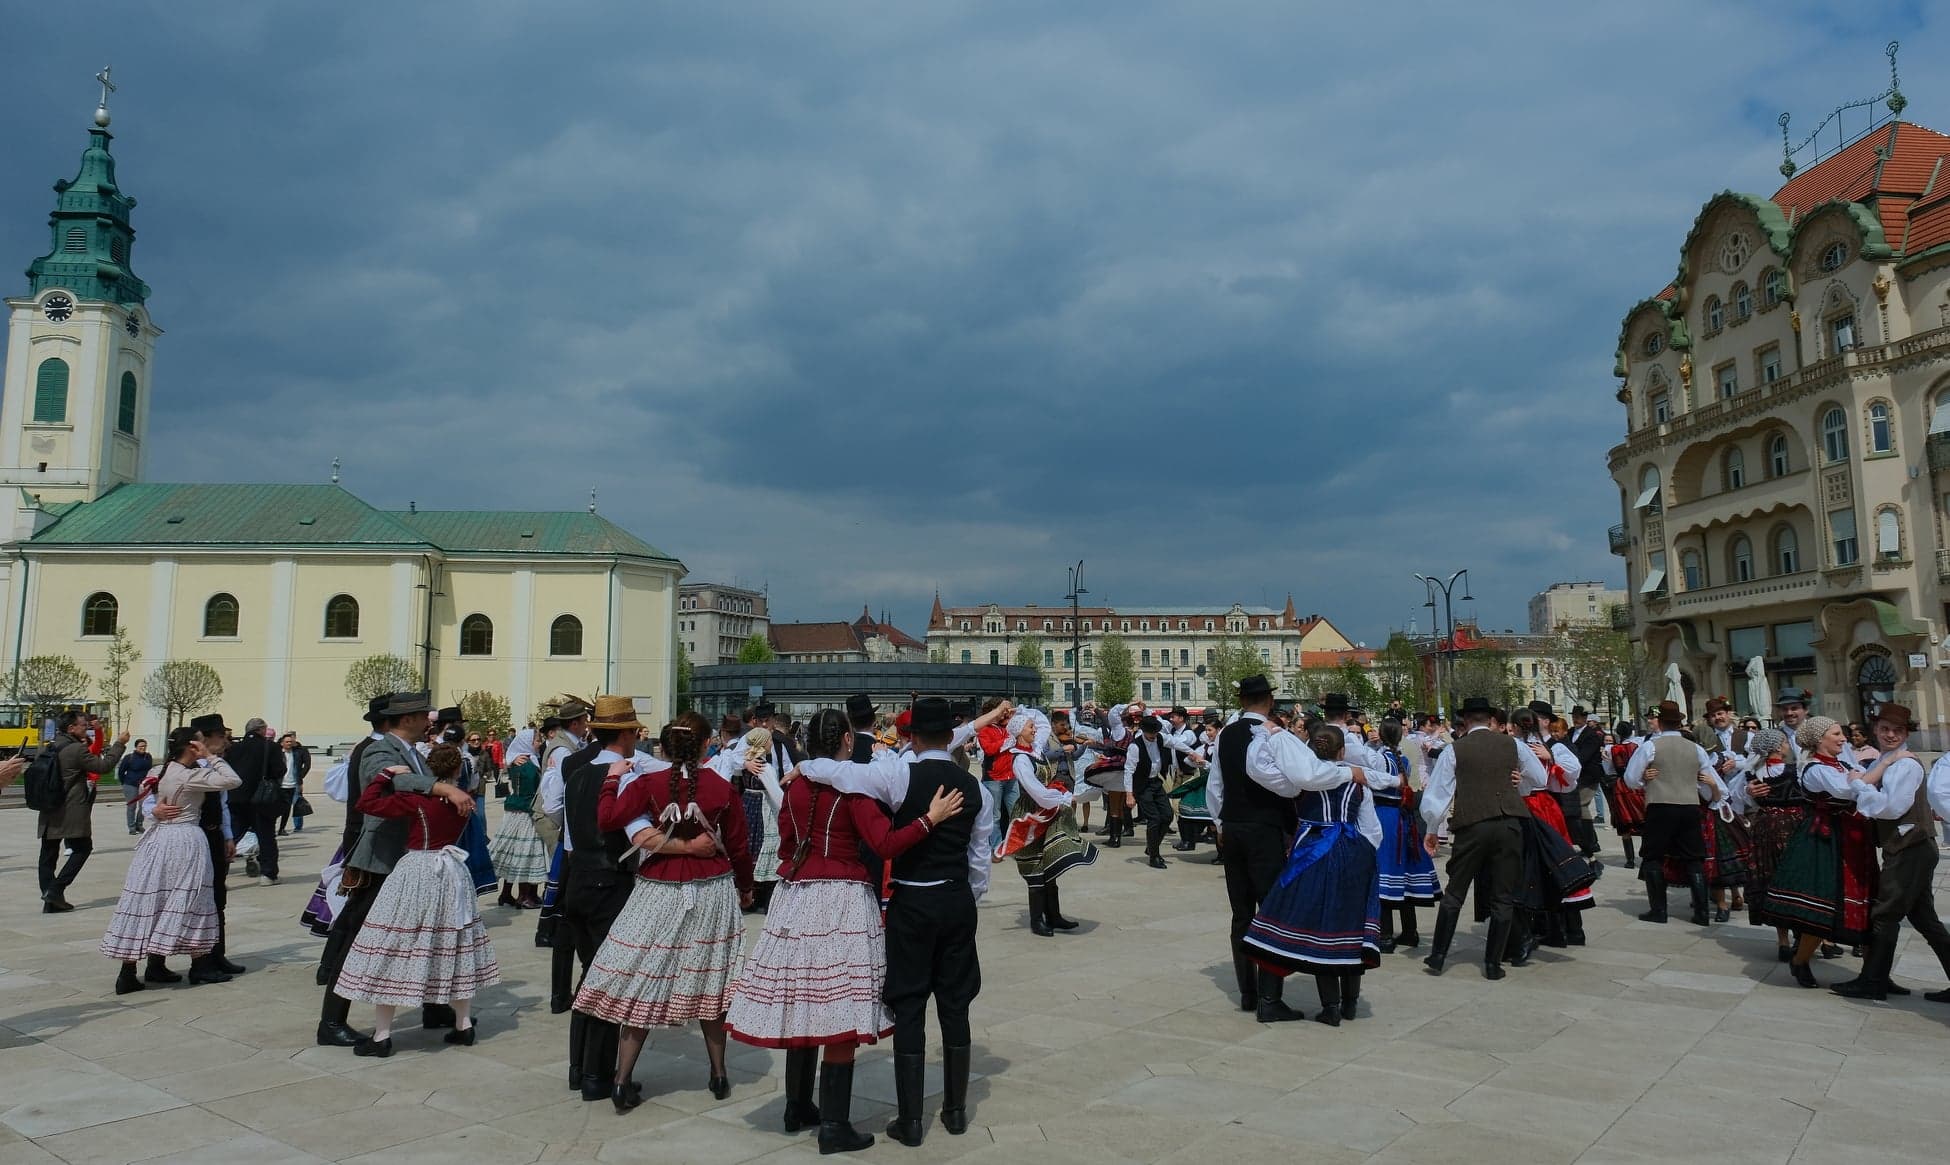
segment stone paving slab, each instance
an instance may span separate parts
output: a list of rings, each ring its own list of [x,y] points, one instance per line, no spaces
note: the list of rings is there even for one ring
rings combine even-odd
[[[1460,935],[1446,976],[1423,975],[1418,953],[1389,956],[1365,981],[1362,1018],[1339,1027],[1255,1024],[1232,1000],[1223,883],[1206,850],[1153,872],[1129,846],[1066,879],[1065,906],[1084,927],[1046,940],[1028,934],[1022,882],[1005,866],[980,910],[984,990],[974,1009],[973,1128],[950,1138],[929,1109],[929,1140],[918,1153],[881,1140],[865,1158],[1016,1164],[1026,1150],[1080,1165],[1415,1161],[1443,1158],[1535,1162],[1938,1160],[1950,1008],[1920,999],[1945,981],[1926,947],[1905,942],[1896,974],[1918,994],[1886,1004],[1862,1004],[1795,987],[1775,959],[1772,934],[1737,922],[1707,928],[1639,923],[1644,895],[1615,855],[1587,920],[1588,947],[1545,953],[1498,984],[1482,979],[1480,929]],[[477,1002],[481,1042],[465,1050],[406,1026],[388,1062],[311,1045],[320,991],[311,978],[320,944],[296,922],[336,834],[318,829],[285,839],[285,881],[274,888],[231,879],[231,954],[253,969],[230,984],[113,996],[114,965],[96,953],[133,843],[104,812],[99,847],[70,896],[75,913],[44,917],[32,889],[32,819],[10,794],[0,809],[0,870],[25,889],[0,901],[0,1164],[452,1161],[469,1165],[570,1161],[807,1165],[818,1156],[811,1134],[780,1134],[782,1056],[733,1045],[731,1098],[711,1098],[696,1031],[654,1032],[637,1072],[650,1101],[625,1117],[566,1091],[566,1021],[546,1012],[547,954],[532,946],[533,914],[484,907],[506,981]],[[876,1133],[894,1103],[889,1050],[862,1051],[854,1117]],[[1848,958],[1817,964],[1823,983],[1851,977],[1857,964]],[[1312,983],[1294,979],[1288,1000],[1312,1012]],[[928,1090],[939,1090],[938,1047],[928,1067]]]

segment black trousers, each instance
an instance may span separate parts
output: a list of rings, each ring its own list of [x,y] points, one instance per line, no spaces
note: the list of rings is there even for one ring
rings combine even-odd
[[[242,806],[232,803],[233,831],[239,837],[247,829],[255,833],[259,846],[257,861],[261,874],[274,879],[278,877],[279,855],[276,835],[280,811],[280,806],[256,804]]]
[[[1173,807],[1160,778],[1153,776],[1136,780],[1134,790],[1136,802],[1133,812],[1136,819],[1149,826],[1168,827],[1172,819]]]
[[[1584,819],[1580,792],[1575,788],[1567,792],[1558,792],[1553,794],[1561,812],[1565,817],[1573,845],[1581,852],[1588,855],[1598,852],[1600,848],[1593,822]]]
[[[1522,881],[1522,825],[1516,817],[1497,817],[1473,823],[1454,831],[1451,858],[1446,868],[1446,886],[1441,904],[1444,909],[1462,910],[1470,888],[1480,875],[1484,877],[1490,917],[1497,922],[1508,924],[1513,920],[1517,893]]]
[[[227,924],[226,917],[227,895],[227,879],[231,866],[227,853],[228,845],[219,831],[206,830],[205,834],[209,847],[212,864],[212,885],[214,904],[217,913],[219,932],[217,943],[208,956],[214,959],[226,958]]]
[[[1285,832],[1278,826],[1247,823],[1222,824],[1222,856],[1226,887],[1231,913],[1230,942],[1241,996],[1258,996],[1258,979],[1256,967],[1247,955],[1244,937],[1262,900],[1273,887],[1285,865],[1289,842]]]
[[[584,977],[595,955],[630,897],[633,878],[619,870],[594,879],[570,869],[564,873],[556,938],[570,944]],[[613,1081],[618,1049],[618,1026],[576,1011],[570,1018],[570,1067],[579,1070],[579,1080]]]
[[[928,999],[933,996],[944,1047],[966,1047],[970,1044],[969,1009],[980,990],[981,978],[976,943],[977,921],[975,900],[967,883],[958,881],[938,886],[922,887],[895,884],[886,914],[887,976],[883,997],[894,1018],[894,1049],[897,1054],[919,1054],[925,1051],[925,1019]]]
[[[50,838],[42,840],[38,863],[39,884],[43,897],[56,888],[64,890],[71,885],[92,852],[92,839],[88,837],[71,838]],[[64,844],[72,852],[57,876],[56,866]]]
[[[1950,932],[1938,916],[1933,894],[1933,879],[1940,859],[1934,838],[1927,838],[1925,843],[1907,846],[1884,856],[1878,896],[1870,912],[1875,954],[1884,978],[1892,965],[1901,923],[1906,920],[1928,944],[1946,972],[1950,976]]]
[[[1645,862],[1659,862],[1669,858],[1685,862],[1702,862],[1706,858],[1700,808],[1696,805],[1653,804],[1647,804],[1641,838],[1641,856]]]

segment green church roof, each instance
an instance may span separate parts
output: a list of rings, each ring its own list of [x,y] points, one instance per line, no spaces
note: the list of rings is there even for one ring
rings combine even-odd
[[[677,561],[597,514],[582,512],[463,511],[381,511],[337,485],[132,483],[121,485],[92,502],[51,505],[43,509],[52,522],[26,542],[33,546],[180,546],[401,548],[459,553],[513,553],[577,556],[620,556]]]
[[[117,184],[114,160],[107,147],[112,137],[105,128],[90,129],[91,140],[74,179],[55,182],[57,202],[50,219],[52,240],[50,253],[33,261],[27,271],[32,296],[54,287],[72,291],[82,298],[125,305],[144,303],[151,289],[129,267],[135,237],[129,218],[137,200],[123,193]]]

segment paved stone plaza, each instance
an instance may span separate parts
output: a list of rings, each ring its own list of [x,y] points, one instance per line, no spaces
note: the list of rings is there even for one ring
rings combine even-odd
[[[1075,934],[1040,940],[1028,934],[1021,881],[1004,866],[981,910],[984,989],[975,1009],[974,1127],[957,1139],[939,1129],[930,1098],[928,1143],[918,1152],[881,1140],[867,1155],[886,1160],[1119,1162],[1821,1161],[1940,1160],[1950,1008],[1912,998],[1877,1006],[1792,987],[1770,935],[1737,923],[1712,929],[1637,923],[1644,897],[1620,868],[1601,880],[1584,950],[1549,952],[1499,985],[1482,979],[1477,939],[1459,940],[1449,974],[1434,980],[1413,956],[1394,955],[1367,978],[1363,1019],[1334,1030],[1310,1022],[1263,1028],[1238,1011],[1231,992],[1223,885],[1208,848],[1154,872],[1127,846],[1065,880],[1065,910],[1085,923]],[[0,818],[0,869],[18,891],[0,901],[0,1164],[179,1162],[297,1165],[318,1160],[483,1165],[557,1160],[721,1164],[814,1160],[813,1135],[779,1133],[781,1056],[732,1045],[732,1098],[712,1101],[695,1029],[654,1035],[636,1074],[651,1100],[626,1117],[565,1091],[565,1019],[546,1012],[546,957],[532,945],[533,914],[487,908],[506,982],[482,999],[480,1044],[465,1050],[403,1028],[396,1057],[381,1062],[311,1045],[319,994],[311,976],[319,944],[295,923],[335,833],[318,829],[290,839],[284,884],[268,889],[232,880],[231,955],[254,969],[229,985],[161,987],[119,999],[110,991],[115,967],[95,951],[128,862],[119,804],[97,807],[98,851],[72,892],[74,914],[42,917],[34,892],[33,822],[12,793]],[[883,1045],[862,1054],[855,1122],[878,1135],[892,1103],[890,1055]],[[1896,974],[1919,990],[1944,986],[1927,949],[1906,947]],[[1854,973],[1852,959],[1817,967],[1825,984]],[[1312,1012],[1311,982],[1295,981],[1288,999]]]

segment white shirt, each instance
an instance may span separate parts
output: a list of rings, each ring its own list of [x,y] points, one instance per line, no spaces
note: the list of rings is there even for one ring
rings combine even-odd
[[[1354,727],[1340,722],[1328,721],[1342,730],[1344,739],[1343,762],[1360,767],[1366,772],[1369,790],[1391,790],[1400,786],[1402,778],[1389,772],[1387,762],[1377,749],[1367,743],[1364,735]]]
[[[1655,740],[1669,736],[1683,738],[1677,730],[1667,730],[1656,733],[1645,741],[1634,754],[1623,776],[1626,786],[1635,789],[1644,789],[1645,769],[1655,763]],[[1718,801],[1724,794],[1724,788],[1709,754],[1696,743],[1689,742],[1696,753],[1699,770],[1695,778],[1700,785],[1710,785],[1714,792],[1708,801]],[[1662,773],[1658,779],[1679,775]]]
[[[1269,730],[1263,717],[1255,713],[1246,713],[1240,718],[1252,724],[1253,738],[1248,746],[1245,765],[1247,777],[1278,796],[1293,797],[1304,791],[1334,789],[1352,778],[1349,765],[1322,760],[1290,732]],[[1207,781],[1207,805],[1217,821],[1223,802],[1223,776]]]
[[[1925,774],[1920,762],[1912,757],[1890,763],[1885,770],[1879,788],[1855,781],[1857,811],[1867,817],[1888,820],[1898,819],[1910,811],[1925,783]],[[1910,822],[1897,827],[1898,836],[1906,835],[1913,827]]]
[[[1432,829],[1439,829],[1446,817],[1455,795],[1456,775],[1456,748],[1452,745],[1437,758],[1422,794],[1421,811],[1425,822]],[[1546,769],[1530,749],[1513,738],[1518,758],[1520,777],[1517,791],[1523,795],[1543,790],[1549,784]],[[1490,725],[1479,725],[1466,730],[1464,736],[1480,731],[1496,731]]]
[[[797,766],[802,776],[845,793],[856,793],[870,797],[892,810],[898,808],[908,796],[911,773],[908,754],[879,753],[872,762],[861,764],[849,760],[811,758]],[[995,817],[992,796],[984,783],[976,782],[981,802],[973,824],[967,855],[970,889],[978,901],[988,890],[992,848],[991,843]],[[932,759],[954,762],[946,750],[929,750],[911,756],[913,762]],[[918,886],[938,885],[942,882],[909,882],[895,878],[895,884]]]
[[[1018,752],[1013,761],[1013,772],[1021,793],[1029,797],[1039,808],[1048,809],[1071,805],[1074,801],[1073,794],[1046,786],[1037,779],[1035,762],[1030,757]]]
[[[1932,765],[1927,778],[1926,791],[1932,808],[1940,819],[1950,820],[1950,754],[1945,754]]]
[[[1867,788],[1852,779],[1852,775],[1861,771],[1849,758],[1841,757],[1836,758],[1841,767],[1819,762],[1810,753],[1798,770],[1803,787],[1812,793],[1822,793],[1839,799],[1856,800],[1858,791]]]
[[[1165,742],[1162,733],[1156,738],[1147,737],[1140,733],[1134,740],[1126,752],[1124,771],[1127,781],[1134,779],[1141,755],[1148,757],[1151,763],[1151,778],[1162,781],[1168,773],[1172,751]]]

